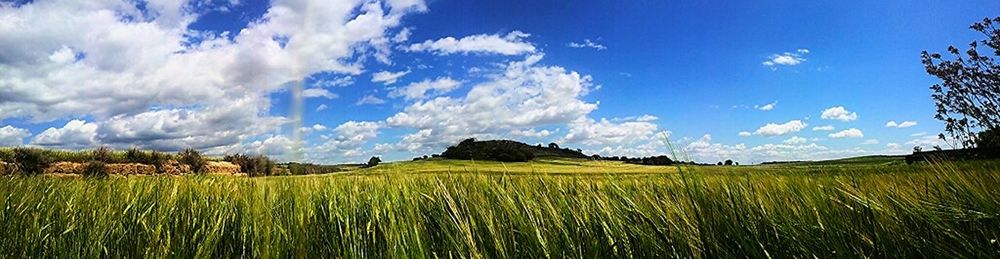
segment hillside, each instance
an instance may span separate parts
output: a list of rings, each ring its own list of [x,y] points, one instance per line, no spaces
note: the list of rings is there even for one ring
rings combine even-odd
[[[484,160],[510,162],[519,162],[528,161],[538,157],[584,158],[589,157],[580,151],[566,148],[560,148],[556,145],[552,144],[548,147],[540,145],[533,146],[523,143],[510,140],[495,140],[479,141],[470,138],[448,148],[440,156],[448,159],[471,160]]]

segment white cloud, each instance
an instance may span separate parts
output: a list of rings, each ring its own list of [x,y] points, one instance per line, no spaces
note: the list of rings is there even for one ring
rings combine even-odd
[[[763,111],[769,111],[773,110],[776,105],[779,102],[775,101],[774,102],[762,105],[754,105],[754,108]]]
[[[805,128],[807,124],[799,120],[792,120],[782,124],[769,123],[757,129],[754,134],[766,136],[778,136],[787,134],[797,132]]]
[[[385,103],[385,100],[384,100],[373,95],[365,95],[356,102],[355,105],[359,105],[357,106],[369,104],[376,105]]]
[[[783,143],[788,144],[794,144],[792,145],[799,144],[803,144],[807,142],[808,142],[808,140],[804,138],[798,136],[794,136],[790,138],[783,141]]]
[[[511,131],[510,134],[514,136],[525,137],[537,138],[541,138],[546,137],[552,134],[553,133],[547,130],[538,130],[531,128],[533,129],[520,130],[522,129],[516,129]]]
[[[328,99],[334,99],[338,98],[338,95],[331,92],[325,89],[321,88],[310,88],[302,91],[302,97],[309,98],[322,97]]]
[[[398,26],[403,14],[427,10],[422,1],[390,0],[387,5],[372,1],[327,2],[316,0],[293,1],[275,0],[261,17],[233,36],[195,30],[188,27],[200,15],[185,1],[145,2],[145,12],[132,1],[70,2],[34,2],[21,6],[0,8],[0,29],[0,68],[0,119],[16,117],[38,122],[81,117],[93,118],[94,122],[74,121],[59,129],[54,128],[35,136],[32,142],[45,145],[71,148],[91,144],[125,145],[129,140],[142,146],[171,148],[184,145],[207,148],[248,147],[241,142],[265,138],[280,141],[279,136],[268,134],[277,128],[283,118],[267,116],[270,107],[269,94],[285,90],[289,82],[300,81],[318,73],[337,75],[339,80],[316,83],[320,88],[345,85],[349,77],[363,72],[361,60],[367,57],[388,57],[387,30]],[[308,90],[310,95],[332,97],[330,91]],[[213,116],[238,122],[239,127],[232,127],[228,121],[212,120]],[[246,112],[235,112],[230,107],[234,102]],[[276,128],[263,129],[246,125],[263,125]]]
[[[650,114],[647,114],[640,116],[634,120],[641,122],[646,122],[655,121],[659,119],[657,116],[649,115]]]
[[[334,87],[343,87],[348,86],[354,83],[354,77],[350,76],[341,76],[343,77],[338,77],[331,79],[323,79],[316,81],[313,85],[317,87],[327,88]]]
[[[316,107],[315,111],[317,111],[317,112],[326,110],[329,107],[325,104],[321,104]]]
[[[857,119],[858,117],[857,113],[848,111],[842,106],[836,106],[824,110],[821,115],[822,119],[834,120],[845,121],[843,122],[853,121]]]
[[[395,90],[389,93],[389,97],[396,98],[403,97],[407,100],[419,100],[426,99],[429,91],[433,95],[442,95],[458,88],[461,84],[460,82],[449,77],[440,77],[434,80],[428,79],[412,83],[404,87],[395,89]]]
[[[936,146],[944,148],[951,146],[947,142],[941,139],[937,136],[929,135],[924,135],[911,140],[905,143],[908,145],[913,146],[919,146],[926,150],[928,150]]]
[[[580,98],[588,93],[592,86],[590,77],[555,66],[541,66],[535,65],[543,56],[533,55],[522,61],[508,63],[503,71],[490,77],[487,81],[474,85],[463,97],[437,97],[432,99],[419,101],[406,107],[401,111],[385,120],[389,127],[417,129],[417,132],[406,135],[400,143],[393,146],[404,147],[408,150],[424,150],[428,148],[442,148],[468,137],[496,136],[507,133],[514,129],[529,128],[560,124],[568,124],[584,117],[597,108],[597,104],[584,102]]]
[[[659,126],[649,122],[635,121],[628,121],[620,123],[614,123],[604,119],[597,121],[586,118],[581,118],[569,124],[569,128],[568,132],[561,142],[570,143],[581,143],[588,145],[628,144],[637,142],[656,141],[654,138]]]
[[[18,146],[24,144],[23,139],[28,137],[32,134],[26,129],[17,128],[10,125],[6,125],[8,126],[0,127],[0,146]]]
[[[747,131],[742,131],[737,134],[741,137],[748,137],[752,135],[752,133]]]
[[[856,128],[852,128],[844,130],[838,132],[827,135],[831,138],[860,138],[864,137],[864,135],[862,131]]]
[[[875,145],[880,143],[879,140],[875,139],[869,139],[862,142],[861,145]]]
[[[531,35],[518,31],[513,31],[503,36],[496,34],[482,34],[467,36],[457,40],[453,37],[448,37],[436,40],[428,40],[424,42],[412,44],[403,49],[412,52],[420,52],[424,51],[434,53],[438,55],[446,55],[458,53],[466,54],[473,53],[510,55],[517,55],[535,53],[536,49],[534,45],[523,40]]]
[[[95,140],[97,129],[97,124],[93,123],[88,123],[81,120],[71,120],[65,124],[62,128],[49,128],[34,137],[31,144],[50,147],[78,149],[92,147],[95,145]]]
[[[897,121],[889,120],[885,125],[885,127],[890,128],[906,128],[914,126],[918,125],[916,121],[904,121],[900,123],[895,122]]]
[[[832,131],[836,128],[832,125],[825,125],[823,126],[817,126],[812,128],[813,131]]]
[[[571,42],[566,45],[573,48],[590,48],[598,50],[603,50],[608,49],[604,45],[597,43],[594,42],[589,39],[583,39],[585,40],[581,43]]]
[[[372,78],[371,81],[375,83],[381,83],[384,85],[389,85],[393,84],[397,82],[399,78],[408,74],[412,71],[407,70],[406,71],[392,72],[386,71],[382,71],[372,74]]]
[[[811,52],[807,49],[799,49],[795,52],[786,52],[779,54],[773,54],[768,57],[766,61],[761,63],[765,66],[770,67],[773,69],[778,65],[789,66],[794,66],[800,64],[808,60],[803,56]]]

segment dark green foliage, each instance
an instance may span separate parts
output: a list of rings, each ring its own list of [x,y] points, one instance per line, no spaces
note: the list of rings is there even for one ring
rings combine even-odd
[[[320,165],[305,163],[291,162],[280,166],[288,169],[288,173],[292,175],[301,175],[324,174],[345,171],[344,169],[339,166],[335,165]]]
[[[109,176],[109,171],[105,162],[97,160],[92,160],[85,165],[83,172],[83,177],[99,178],[103,178]]]
[[[731,160],[727,160],[729,159],[725,160],[724,165],[729,166],[733,165],[733,161]]]
[[[250,176],[269,176],[274,174],[275,163],[267,157],[262,155],[250,156],[237,153],[238,154],[224,156],[223,160],[240,166],[240,171]]]
[[[91,161],[99,161],[105,163],[110,163],[114,161],[114,152],[110,148],[105,146],[101,146],[91,152]]]
[[[181,164],[188,165],[192,173],[204,173],[207,163],[198,151],[189,148],[182,151],[177,154],[178,160]]]
[[[639,157],[631,158],[624,156],[619,157],[617,156],[605,157],[604,160],[617,161],[621,161],[627,163],[633,164],[648,165],[672,165],[676,163],[666,155],[659,155],[661,156]]]
[[[377,166],[381,161],[381,160],[379,157],[375,156],[372,157],[371,157],[365,165],[365,167],[369,168],[372,167]]]
[[[21,174],[26,175],[41,175],[47,167],[52,163],[51,159],[43,153],[41,149],[29,148],[14,148],[12,156],[13,163]]]
[[[478,141],[470,138],[465,140],[454,146],[449,147],[441,156],[449,159],[472,160],[483,160],[509,162],[522,162],[531,160],[537,157],[555,157],[578,158],[588,158],[590,157],[577,150],[573,150],[566,148],[560,148],[554,143],[550,144],[549,147],[533,146],[518,142],[509,140],[500,140]]]
[[[532,147],[523,143],[507,140],[477,141],[471,138],[465,140],[454,146],[449,147],[442,155],[444,158],[466,160],[485,160],[507,162],[524,162],[532,159],[536,156],[531,150]]]
[[[1000,129],[990,129],[979,133],[976,141],[977,147],[984,148],[1000,148]]]
[[[971,42],[969,48],[964,53],[954,46],[949,46],[948,53],[952,56],[952,60],[943,59],[940,53],[929,53],[925,50],[921,54],[921,60],[929,74],[939,78],[941,82],[930,87],[937,109],[935,118],[945,122],[945,131],[963,147],[969,148],[979,144],[977,132],[988,130],[996,130],[1000,125],[1000,65],[994,61],[1000,56],[1000,29],[994,25],[1000,24],[1000,17],[991,19],[987,18],[970,26],[971,29],[984,35],[987,39]],[[980,53],[979,45],[985,45],[986,52]],[[945,138],[943,133],[938,137]]]

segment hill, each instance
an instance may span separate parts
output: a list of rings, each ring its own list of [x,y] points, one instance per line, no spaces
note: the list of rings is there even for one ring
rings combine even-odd
[[[508,162],[522,162],[531,160],[537,157],[587,158],[588,156],[577,150],[573,150],[566,148],[560,148],[554,144],[547,146],[538,145],[534,146],[519,142],[510,140],[495,140],[479,141],[471,138],[462,141],[456,145],[447,148],[440,156],[448,159],[471,160],[484,160]]]
[[[871,155],[869,156],[863,156],[828,160],[808,161],[773,161],[761,163],[761,165],[867,165],[890,164],[903,162],[907,155]]]

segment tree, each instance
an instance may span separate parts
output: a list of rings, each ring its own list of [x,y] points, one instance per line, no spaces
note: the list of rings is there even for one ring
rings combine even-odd
[[[718,166],[722,166],[723,164],[721,161],[719,163],[718,161],[716,165]]]
[[[961,50],[953,46],[948,46],[948,52],[954,60],[945,60],[940,53],[921,52],[921,60],[928,73],[943,81],[930,87],[937,110],[935,118],[945,122],[945,132],[960,145],[967,148],[977,146],[979,137],[978,132],[996,130],[1000,123],[1000,73],[1000,65],[995,62],[996,57],[1000,57],[1000,29],[994,25],[1000,25],[1000,17],[991,19],[987,18],[970,26],[971,29],[984,35],[987,39],[971,42],[963,57]],[[985,44],[986,52],[980,53],[979,46]],[[945,139],[945,133],[941,133],[938,137]]]
[[[733,165],[733,161],[728,159],[726,161],[725,159],[724,165],[729,166]]]
[[[554,143],[549,143],[548,146],[550,149],[558,149],[560,148],[558,144]]]
[[[381,159],[379,157],[375,156],[374,156],[370,158],[366,164],[365,167],[373,167],[377,165],[381,162]]]

